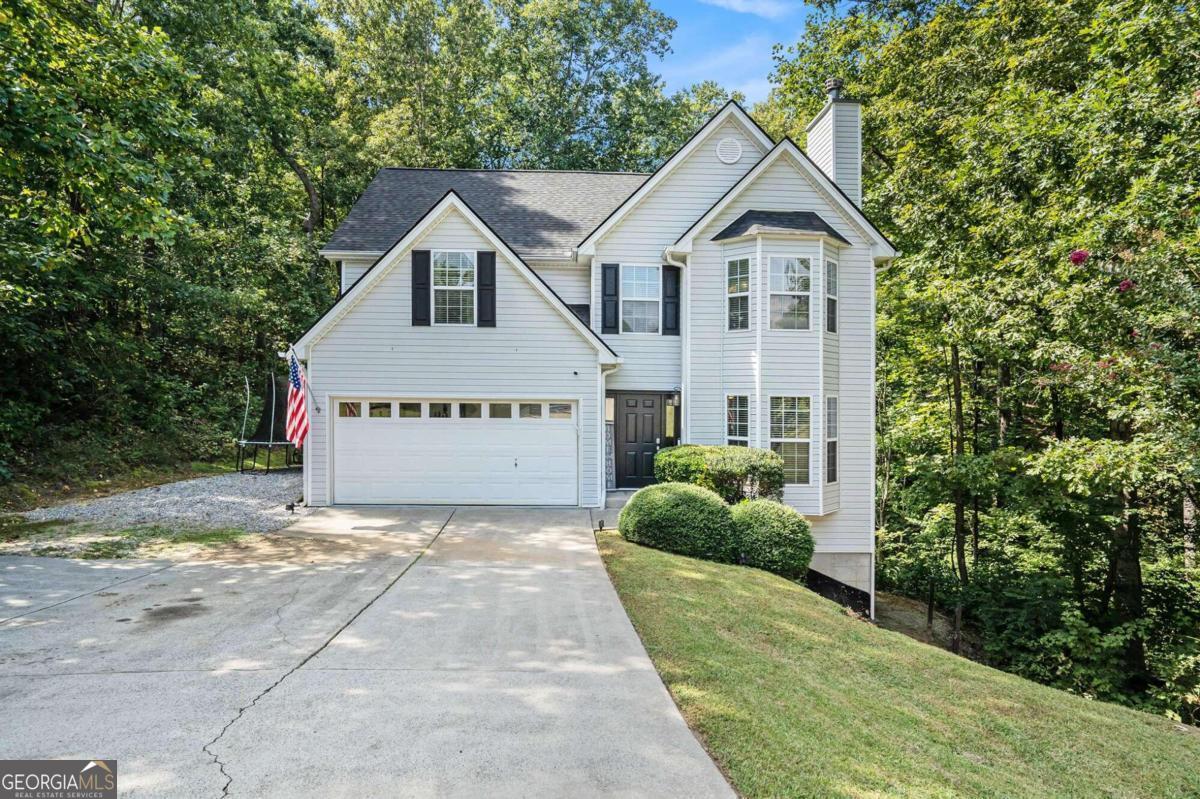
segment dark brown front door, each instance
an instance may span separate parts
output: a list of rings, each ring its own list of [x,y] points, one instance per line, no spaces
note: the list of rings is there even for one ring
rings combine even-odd
[[[615,439],[616,478],[618,487],[640,487],[654,483],[654,457],[660,446],[663,433],[663,394],[630,394],[616,394]]]

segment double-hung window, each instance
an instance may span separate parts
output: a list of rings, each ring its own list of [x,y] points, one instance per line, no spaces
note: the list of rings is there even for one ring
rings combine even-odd
[[[811,272],[811,260],[807,258],[774,256],[769,259],[770,303],[770,328],[774,330],[810,330]]]
[[[750,326],[750,260],[745,258],[727,260],[727,330],[731,331],[748,330]]]
[[[470,251],[432,251],[433,301],[433,324],[438,325],[475,325],[476,275],[475,253]]]
[[[828,260],[825,262],[826,328],[827,332],[836,334],[838,330],[838,265],[836,261]]]
[[[811,403],[811,397],[770,397],[770,448],[784,459],[785,484],[807,485],[810,481]]]
[[[748,416],[748,395],[727,395],[727,443],[732,446],[748,446],[749,421]]]
[[[826,397],[825,429],[826,433],[826,483],[837,483],[838,477],[838,397]]]
[[[621,332],[626,333],[645,333],[658,334],[660,330],[661,308],[661,275],[659,266],[646,266],[622,265],[620,294],[621,300]]]

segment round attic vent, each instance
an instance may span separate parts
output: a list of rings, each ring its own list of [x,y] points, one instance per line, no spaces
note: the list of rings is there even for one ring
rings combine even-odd
[[[727,137],[718,142],[716,150],[716,154],[720,161],[726,164],[733,164],[740,160],[742,153],[742,148],[740,144],[736,139]]]

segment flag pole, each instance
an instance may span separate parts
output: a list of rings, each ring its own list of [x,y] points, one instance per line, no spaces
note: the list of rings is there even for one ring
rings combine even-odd
[[[306,369],[302,361],[295,352],[293,346],[289,343],[287,351],[290,357],[294,358],[298,368],[302,375],[303,375],[306,395],[311,398],[314,409],[320,414],[321,410],[317,404],[315,395],[310,389],[311,384],[308,379]]]

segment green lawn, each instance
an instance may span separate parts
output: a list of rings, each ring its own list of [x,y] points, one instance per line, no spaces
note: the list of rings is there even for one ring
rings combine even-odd
[[[630,544],[611,531],[597,536],[613,582],[654,662],[687,719],[743,796],[755,797],[1200,797],[1200,731],[1154,716],[1066,694],[978,664],[848,616],[840,607],[793,583],[761,571],[695,560]]]

